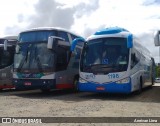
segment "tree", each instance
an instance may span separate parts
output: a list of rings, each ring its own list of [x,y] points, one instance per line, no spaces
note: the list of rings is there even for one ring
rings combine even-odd
[[[160,77],[160,66],[156,66],[156,77]]]

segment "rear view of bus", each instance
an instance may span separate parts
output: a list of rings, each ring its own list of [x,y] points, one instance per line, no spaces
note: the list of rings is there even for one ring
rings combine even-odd
[[[135,41],[137,41],[130,32],[122,28],[115,27],[113,28],[108,28],[101,31],[96,32],[95,34],[88,38],[84,45],[81,57],[80,65],[80,69],[79,90],[82,91],[101,92],[118,93],[129,93],[137,90],[141,90],[144,87],[153,85],[152,61],[147,49],[142,46]]]
[[[14,56],[16,41],[17,43],[17,36],[5,36],[7,37],[0,38],[0,90],[4,89],[13,88],[14,88],[13,84],[12,83],[12,79],[13,63]]]
[[[16,89],[40,89],[43,91],[48,91],[51,89],[65,89],[74,88],[74,82],[78,77],[78,72],[79,58],[76,58],[76,56],[74,52],[70,51],[70,46],[75,38],[81,37],[64,29],[60,28],[52,28],[54,27],[49,28],[45,27],[46,28],[37,28],[24,31],[19,34],[18,40],[19,42],[16,48],[16,52],[14,62],[14,68],[13,81],[16,87]]]

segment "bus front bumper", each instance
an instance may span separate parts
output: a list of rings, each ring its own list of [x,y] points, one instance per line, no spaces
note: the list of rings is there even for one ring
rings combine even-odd
[[[13,84],[14,84],[16,89],[20,90],[27,89],[25,90],[32,89],[55,89],[56,85],[56,80],[54,79],[13,79]]]
[[[101,92],[116,93],[124,93],[128,94],[131,93],[131,83],[118,84],[114,82],[105,84],[98,84],[89,82],[85,83],[80,83],[79,81],[78,86],[80,91],[93,92]]]

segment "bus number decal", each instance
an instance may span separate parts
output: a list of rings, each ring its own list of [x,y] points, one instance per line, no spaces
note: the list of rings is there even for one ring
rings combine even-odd
[[[119,78],[119,74],[108,74],[109,79],[112,79]]]

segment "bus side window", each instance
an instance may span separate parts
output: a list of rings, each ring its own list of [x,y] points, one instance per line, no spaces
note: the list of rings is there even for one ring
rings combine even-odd
[[[60,31],[59,32],[59,37],[63,38],[63,40],[64,38],[66,42],[69,42],[68,34],[66,32]]]
[[[77,38],[79,37],[72,34],[70,34],[72,39],[72,41],[76,38]]]
[[[75,51],[75,59],[80,59],[81,49],[80,48],[76,48]]]
[[[81,51],[81,49],[76,47],[74,51],[74,59],[72,67],[75,68],[79,68],[79,63]]]
[[[131,56],[131,68],[132,68],[138,63],[139,59],[136,54],[137,53],[132,53]]]
[[[8,66],[14,63],[13,62],[14,48],[12,47],[8,47],[8,50],[6,51],[3,50],[2,54],[1,52],[1,57],[2,59],[0,63],[1,68],[3,68]]]

